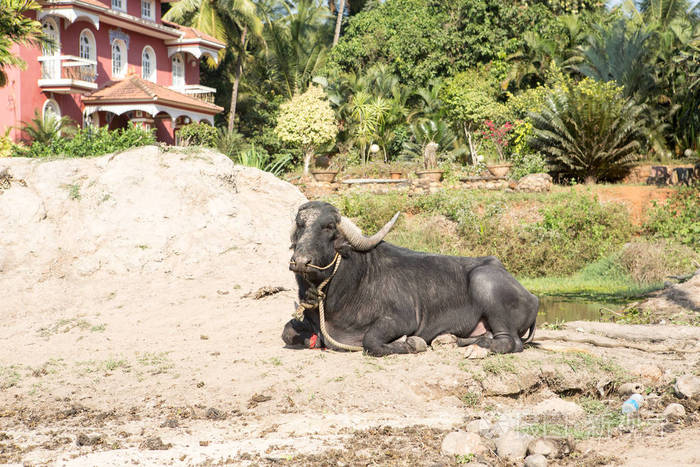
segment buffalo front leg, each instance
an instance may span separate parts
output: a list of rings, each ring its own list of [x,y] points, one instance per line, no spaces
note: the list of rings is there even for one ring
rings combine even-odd
[[[426,350],[427,346],[424,340],[417,336],[409,336],[405,342],[395,340],[411,332],[410,325],[401,325],[389,316],[378,320],[368,329],[363,338],[363,347],[367,354],[378,357],[393,354],[400,354],[417,353]]]
[[[301,321],[297,319],[293,319],[287,322],[283,330],[282,337],[285,344],[290,347],[311,347],[311,337],[315,334],[313,329],[307,321]]]

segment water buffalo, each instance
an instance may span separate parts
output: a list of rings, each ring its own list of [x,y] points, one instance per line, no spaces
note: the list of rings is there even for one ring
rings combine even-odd
[[[339,347],[335,342],[377,356],[399,353],[415,353],[424,342],[430,343],[436,336],[447,333],[456,335],[460,346],[476,343],[498,353],[520,352],[524,349],[521,337],[528,333],[527,344],[533,337],[539,301],[509,274],[498,259],[492,256],[475,258],[446,256],[413,251],[382,241],[397,219],[398,213],[378,232],[370,237],[365,236],[357,226],[329,203],[314,201],[302,205],[298,211],[292,237],[293,256],[289,264],[298,282],[300,302],[307,304],[302,319],[293,319],[286,324],[281,337],[288,346]],[[319,303],[325,306],[325,335],[319,321]]]

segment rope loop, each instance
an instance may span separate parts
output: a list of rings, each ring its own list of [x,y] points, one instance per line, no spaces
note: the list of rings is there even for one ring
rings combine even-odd
[[[308,266],[321,270],[325,270],[335,265],[331,275],[322,282],[316,289],[316,294],[320,299],[314,303],[301,302],[298,306],[294,314],[295,319],[303,321],[304,315],[304,311],[317,308],[319,309],[319,322],[321,333],[325,342],[339,349],[351,351],[364,351],[363,347],[359,346],[349,345],[341,343],[333,339],[329,334],[326,327],[325,316],[325,301],[326,295],[323,290],[334,276],[338,269],[342,258],[337,251],[334,259],[329,265],[322,267],[308,264]]]

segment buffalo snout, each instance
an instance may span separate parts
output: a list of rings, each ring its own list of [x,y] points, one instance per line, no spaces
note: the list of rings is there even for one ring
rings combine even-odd
[[[290,263],[289,270],[296,272],[304,272],[308,270],[308,266],[311,262],[310,256],[302,254],[295,253],[292,257]]]

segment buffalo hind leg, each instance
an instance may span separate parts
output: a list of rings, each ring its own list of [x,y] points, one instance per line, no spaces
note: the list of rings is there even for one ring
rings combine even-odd
[[[505,354],[506,353],[517,353],[523,351],[523,345],[519,336],[511,334],[510,332],[495,332],[492,338],[488,338],[488,341],[481,342],[477,343],[481,346],[489,348],[492,352]]]
[[[425,349],[424,345],[421,345],[422,338],[415,336],[409,336],[405,342],[396,341],[398,338],[411,332],[407,326],[401,326],[394,320],[388,317],[377,320],[368,330],[363,337],[363,347],[367,354],[378,357],[393,354],[401,354],[416,353]],[[423,340],[422,344],[425,344]]]
[[[314,332],[310,325],[306,321],[302,321],[295,319],[291,319],[285,326],[282,334],[282,338],[285,344],[290,347],[309,347],[311,338]]]

